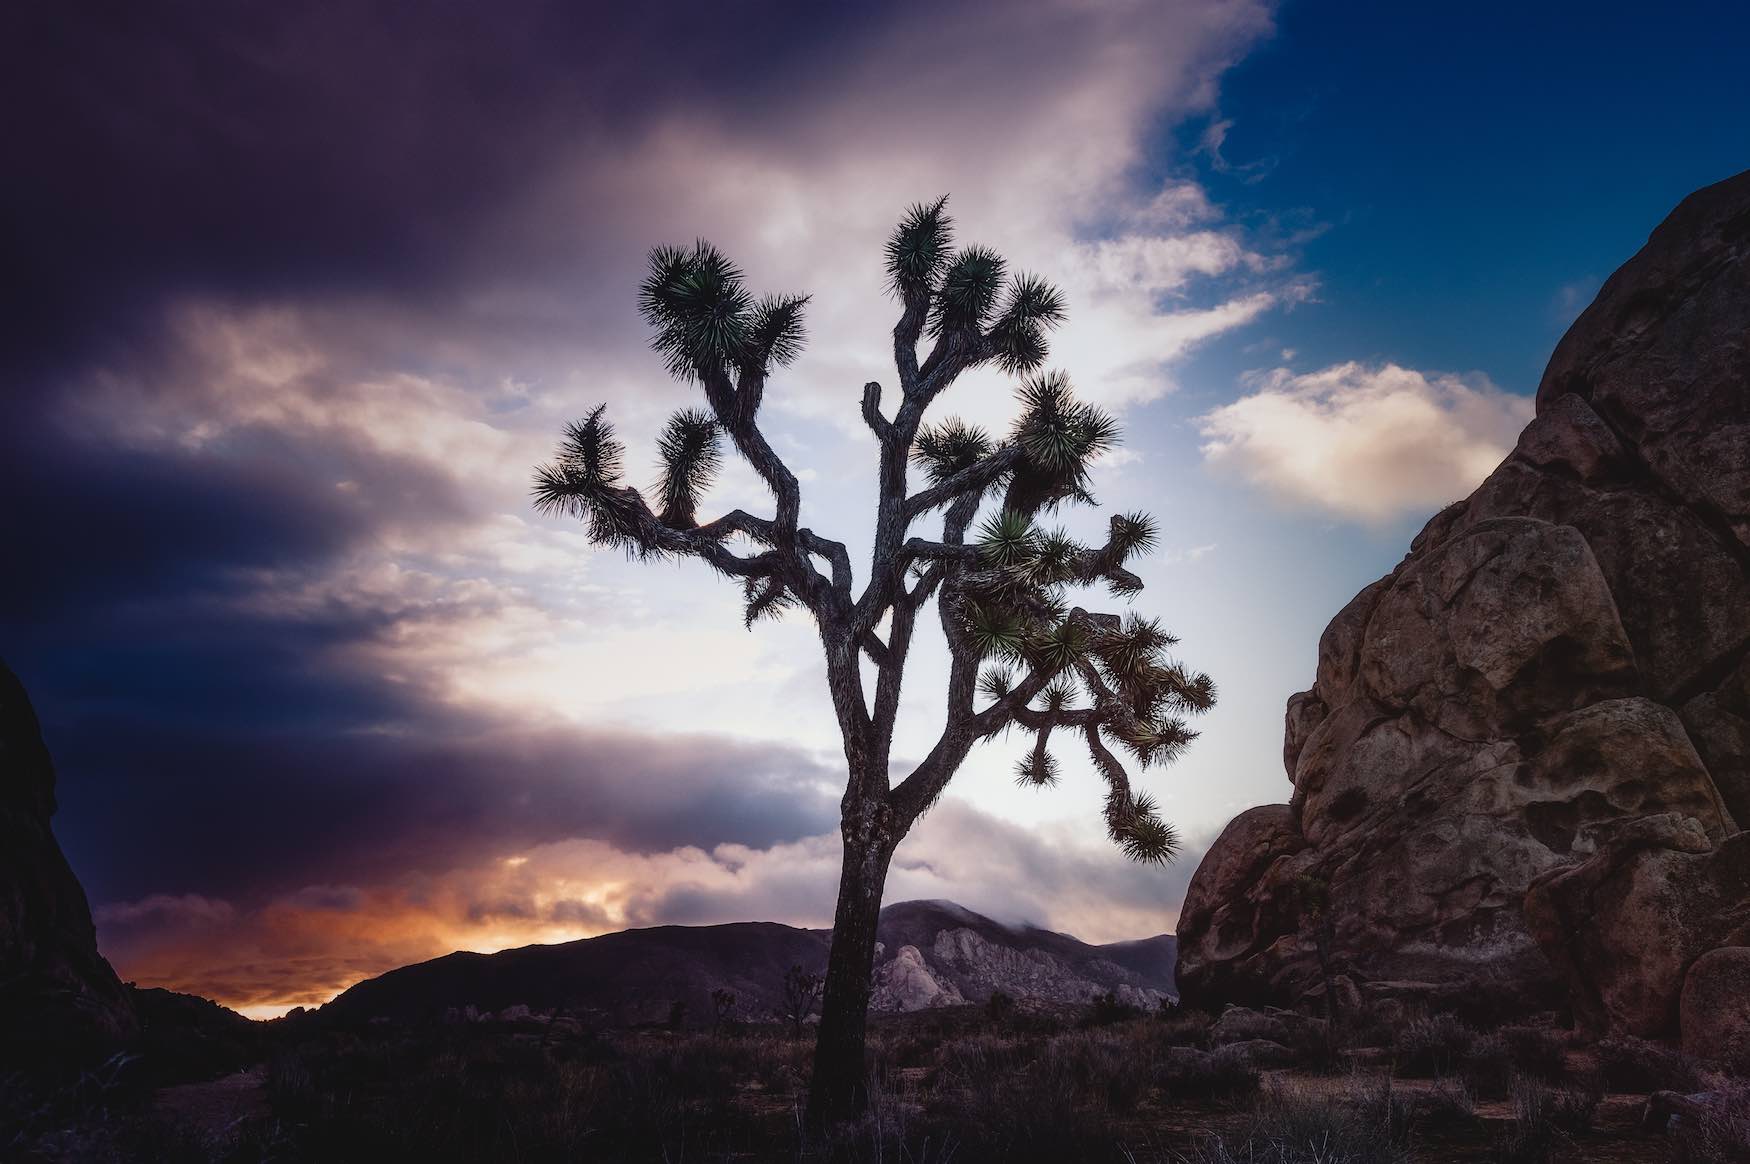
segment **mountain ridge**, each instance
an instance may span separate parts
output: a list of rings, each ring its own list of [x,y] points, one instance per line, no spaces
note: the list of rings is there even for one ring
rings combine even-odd
[[[344,1020],[417,1019],[528,1008],[532,1012],[565,1012],[602,1025],[632,1025],[670,1021],[679,1003],[684,1021],[695,1024],[711,1021],[715,989],[736,994],[735,1017],[759,1021],[781,1016],[783,975],[793,964],[817,972],[824,966],[831,932],[768,922],[732,922],[706,926],[668,925],[628,929],[564,943],[535,944],[489,953],[459,951],[398,968],[356,984],[320,1008],[319,1013]],[[1151,1006],[1175,994],[1172,978],[1176,939],[1170,934],[1100,945],[1039,927],[1004,923],[940,898],[895,903],[882,909],[873,1010],[896,1012],[987,1000],[994,991],[1051,1002],[1085,1001],[1096,994],[1111,993],[1132,1005]]]

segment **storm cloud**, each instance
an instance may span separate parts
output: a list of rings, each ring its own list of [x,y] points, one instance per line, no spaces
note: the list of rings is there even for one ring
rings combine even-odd
[[[870,377],[890,315],[876,264],[881,237],[907,202],[951,191],[973,235],[1062,277],[1080,314],[1060,338],[1099,398],[1119,407],[1171,391],[1170,365],[1194,346],[1306,295],[1306,284],[1144,149],[1160,125],[1210,107],[1219,73],[1270,27],[1265,6],[1216,0],[856,5],[581,5],[552,2],[223,5],[183,0],[158,6],[14,4],[0,21],[0,129],[15,181],[4,183],[7,423],[0,427],[0,651],[31,689],[60,772],[60,831],[123,972],[257,1005],[314,998],[411,956],[634,924],[760,917],[819,923],[831,909],[838,769],[805,625],[741,631],[733,595],[673,570],[637,576],[586,551],[580,532],[528,512],[526,475],[567,420],[601,399],[638,426],[686,399],[648,356],[631,295],[648,245],[706,233],[740,255],[762,285],[814,293],[814,345],[774,407],[774,423],[834,515],[850,515],[867,448],[844,435],[845,393]],[[946,805],[895,871],[895,894],[943,896],[1064,925],[1098,894],[1117,905],[1105,924],[1155,930],[1179,883],[1063,843],[1054,850],[963,805]],[[991,379],[956,391],[972,416],[1003,406],[1008,388]],[[956,823],[987,837],[982,858],[950,859]],[[1027,870],[1040,879],[1024,893],[992,890]]]

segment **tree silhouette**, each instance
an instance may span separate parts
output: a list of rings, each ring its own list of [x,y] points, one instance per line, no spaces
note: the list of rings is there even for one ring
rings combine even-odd
[[[1016,783],[1039,788],[1059,779],[1052,737],[1079,735],[1107,789],[1103,816],[1111,837],[1135,860],[1164,862],[1175,856],[1179,840],[1148,795],[1134,791],[1114,745],[1145,766],[1171,762],[1195,736],[1183,719],[1213,705],[1213,684],[1167,656],[1175,641],[1154,619],[1090,611],[1070,602],[1074,589],[1101,584],[1127,602],[1143,585],[1125,564],[1155,544],[1155,523],[1144,514],[1113,515],[1103,544],[1085,545],[1039,522],[1065,505],[1091,505],[1089,465],[1120,438],[1114,418],[1076,397],[1066,374],[1044,371],[1050,331],[1066,316],[1060,291],[977,245],[954,249],[945,198],[912,207],[886,244],[886,269],[901,312],[892,333],[899,392],[888,415],[879,383],[864,384],[860,413],[880,445],[871,568],[859,592],[845,545],[801,526],[799,481],[762,433],[758,418],[770,376],[803,350],[805,296],[752,296],[738,268],[709,243],[654,249],[638,302],[670,374],[701,389],[708,407],[674,414],[660,435],[661,478],[651,498],[623,482],[623,451],[601,406],[568,428],[555,460],[535,471],[535,505],[583,520],[593,541],[647,559],[695,557],[744,586],[746,624],[795,608],[817,624],[848,771],[841,812],[843,860],[809,1102],[815,1124],[857,1112],[865,1101],[865,1028],[879,909],[891,856],[918,818],[935,803],[974,745],[1014,726],[1034,734]],[[944,726],[929,753],[895,784],[889,751],[917,619],[933,601],[950,654]],[[964,372],[984,364],[1019,378],[1016,419],[1005,437],[952,418],[926,425],[925,411]],[[770,518],[736,510],[702,523],[696,512],[722,459],[723,436],[760,476],[776,501]],[[937,538],[909,536],[913,525],[940,515]],[[915,462],[927,484],[913,492],[907,470]]]
[[[721,1032],[734,1027],[733,1014],[737,1001],[737,996],[726,988],[719,987],[712,990],[710,996],[713,1006],[713,1032]]]
[[[790,1026],[793,1036],[800,1037],[820,1000],[824,987],[824,979],[820,974],[806,970],[798,964],[793,964],[786,973],[782,984],[784,1013],[783,1017]]]

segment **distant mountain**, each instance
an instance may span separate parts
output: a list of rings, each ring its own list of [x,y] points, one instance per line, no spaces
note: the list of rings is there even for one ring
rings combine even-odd
[[[323,1016],[359,1022],[379,1017],[407,1020],[526,1007],[532,1012],[567,1012],[587,1021],[616,1025],[667,1021],[676,1002],[684,1004],[689,1023],[709,1022],[712,990],[727,989],[737,996],[736,1017],[759,1020],[780,1015],[784,974],[792,964],[820,972],[827,958],[829,933],[759,921],[699,927],[669,926],[629,930],[563,944],[530,946],[487,954],[461,952],[398,969],[356,985],[322,1008]],[[898,1012],[987,1000],[995,989],[1017,998],[1076,1003],[1108,991],[1135,1005],[1152,1006],[1173,993],[1174,938],[1170,935],[1097,947],[1046,929],[1009,926],[946,901],[914,901],[888,906],[881,914],[874,1009]]]
[[[997,989],[1013,997],[1056,1002],[1082,1002],[1097,994],[1110,992],[1132,1005],[1155,1007],[1161,998],[1175,994],[1172,969],[1176,956],[1176,939],[1171,935],[1099,946],[1087,944],[1071,936],[1030,926],[1008,926],[944,900],[901,902],[883,909],[877,936],[883,947],[877,961],[873,1007],[886,1011],[908,1011],[960,1001],[983,1002]]]

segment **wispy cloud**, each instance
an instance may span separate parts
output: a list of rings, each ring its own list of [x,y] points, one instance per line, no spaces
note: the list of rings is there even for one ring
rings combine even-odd
[[[1341,518],[1375,522],[1431,510],[1466,495],[1501,461],[1533,414],[1532,400],[1502,391],[1485,378],[1425,373],[1391,364],[1346,363],[1299,375],[1283,367],[1251,377],[1249,393],[1200,417],[1204,459],[1214,469],[1236,475],[1285,504],[1322,511]]]
[[[817,928],[830,924],[840,852],[837,834],[830,832],[763,847],[732,843],[637,853],[600,840],[568,840],[523,847],[437,872],[363,887],[318,885],[280,894],[247,909],[223,901],[171,902],[156,898],[101,907],[98,914],[104,945],[136,981],[205,994],[256,1015],[273,1014],[297,1005],[316,1005],[363,978],[456,949],[490,951],[537,942],[566,941],[628,927],[766,920]],[[1113,850],[1061,829],[1032,831],[998,819],[951,798],[928,815],[895,856],[887,899],[948,897],[1003,920],[1036,924],[1100,942],[1171,930],[1177,916],[1161,903],[1178,901],[1201,852],[1190,852],[1172,867],[1139,869]],[[968,834],[981,838],[976,848],[963,843]]]

